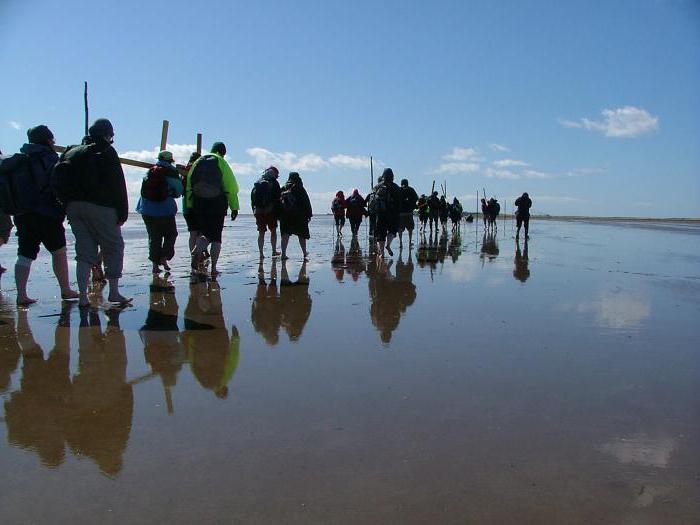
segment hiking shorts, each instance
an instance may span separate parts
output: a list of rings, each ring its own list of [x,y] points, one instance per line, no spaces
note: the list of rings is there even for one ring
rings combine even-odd
[[[256,212],[255,215],[256,224],[258,232],[265,232],[268,230],[271,232],[276,231],[277,227],[277,219],[276,215],[272,212]]]
[[[40,249],[42,243],[49,252],[54,252],[66,246],[65,230],[63,224],[63,218],[52,217],[36,213],[27,213],[15,216],[15,225],[17,229],[16,234],[18,238],[18,255],[32,260],[36,259]]]
[[[526,228],[529,227],[529,221],[530,217],[528,213],[527,215],[516,213],[516,227],[519,228],[523,225],[524,222]]]
[[[197,218],[195,213],[191,211],[183,214],[187,225],[188,232],[199,232],[199,227],[197,222]]]
[[[409,232],[413,231],[415,226],[413,214],[412,212],[406,212],[400,214],[400,222],[399,227],[400,231],[408,230]]]
[[[199,228],[198,231],[212,243],[222,243],[222,233],[226,216],[227,215],[209,214],[197,214],[197,220]]]

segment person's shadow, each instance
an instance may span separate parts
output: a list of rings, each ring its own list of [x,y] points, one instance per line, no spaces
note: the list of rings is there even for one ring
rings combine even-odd
[[[213,392],[218,397],[223,399],[228,396],[228,385],[236,371],[240,357],[240,336],[237,328],[234,324],[229,332],[225,326],[221,297],[221,290],[217,282],[213,281],[207,283],[198,283],[190,286],[190,295],[185,312],[185,332],[181,335],[191,371],[201,386]]]
[[[277,260],[273,258],[271,264],[269,276],[267,280],[262,260],[258,267],[258,282],[256,290],[256,294],[251,305],[251,322],[255,330],[260,334],[268,345],[273,346],[279,344],[279,333],[282,321],[281,304],[277,271]]]
[[[170,415],[174,412],[171,390],[176,384],[177,376],[186,360],[184,349],[182,345],[178,322],[179,307],[175,293],[174,286],[166,279],[159,277],[154,277],[150,287],[149,308],[145,322],[138,332],[144,345],[144,358],[151,368],[151,376],[159,376],[162,382],[167,410]]]
[[[525,283],[530,276],[528,252],[528,241],[526,237],[524,242],[523,251],[521,252],[519,240],[516,239],[516,250],[514,258],[514,262],[513,277],[521,282]]]
[[[487,259],[490,262],[496,259],[500,252],[497,239],[496,234],[493,230],[488,230],[484,234],[482,240],[481,253],[480,255],[483,261]]]
[[[295,342],[300,339],[304,328],[310,316],[312,308],[313,302],[309,292],[309,279],[306,273],[306,262],[303,262],[299,270],[296,281],[291,281],[289,277],[286,261],[283,261],[281,275],[280,305],[281,311],[281,324],[289,337],[290,341]]]
[[[416,288],[412,281],[414,266],[411,258],[405,263],[400,255],[396,267],[396,277],[392,276],[391,269],[393,261],[388,262],[380,260],[369,265],[367,270],[368,282],[368,288],[370,299],[370,316],[373,324],[379,332],[382,344],[390,344],[394,331],[398,328],[402,315],[414,302],[416,298]]]

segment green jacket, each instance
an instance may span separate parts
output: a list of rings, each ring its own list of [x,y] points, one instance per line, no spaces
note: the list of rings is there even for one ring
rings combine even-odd
[[[226,193],[229,207],[232,210],[239,210],[239,203],[238,198],[239,186],[230,166],[223,157],[215,153],[208,153],[199,158],[192,166],[190,170],[187,174],[186,189],[183,205],[183,211],[192,208],[193,204],[193,199],[191,183],[192,173],[201,159],[205,156],[211,155],[218,158],[218,167],[222,174],[222,182],[224,193]]]

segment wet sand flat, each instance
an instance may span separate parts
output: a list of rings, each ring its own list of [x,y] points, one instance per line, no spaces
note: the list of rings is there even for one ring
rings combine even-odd
[[[60,304],[46,252],[34,264],[29,289],[40,303],[17,310],[11,271],[3,276],[0,315],[0,523],[624,523],[700,523],[700,225],[533,221],[530,242],[516,244],[511,222],[500,223],[497,235],[486,238],[480,226],[462,224],[461,236],[435,236],[380,263],[368,254],[365,225],[357,243],[351,243],[348,226],[341,246],[334,241],[331,217],[313,219],[310,261],[304,265],[294,238],[288,263],[269,258],[258,264],[254,221],[244,216],[225,229],[218,283],[190,279],[183,223],[170,278],[151,278],[145,232],[139,216],[132,216],[124,231],[127,257],[123,292],[136,300],[122,312],[98,304],[88,311]],[[0,248],[2,265],[12,266],[16,243]]]

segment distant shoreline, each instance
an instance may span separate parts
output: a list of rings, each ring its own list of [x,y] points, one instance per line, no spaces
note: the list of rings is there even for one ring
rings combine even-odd
[[[570,216],[548,215],[538,215],[532,214],[530,220],[544,220],[574,222],[635,222],[646,223],[655,222],[659,223],[692,224],[700,224],[700,218],[655,217],[634,217],[612,216]],[[508,219],[514,219],[513,214],[500,214],[498,220]],[[333,217],[333,213],[315,214],[315,216]],[[240,217],[252,217],[253,213],[240,213]],[[465,212],[465,217],[470,214],[476,218],[476,214],[472,212]],[[137,212],[131,210],[130,214],[137,215],[141,215]],[[478,218],[481,219],[481,213]]]

